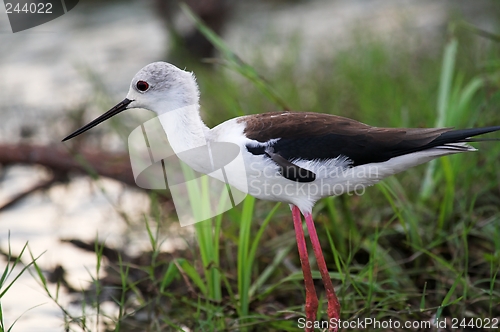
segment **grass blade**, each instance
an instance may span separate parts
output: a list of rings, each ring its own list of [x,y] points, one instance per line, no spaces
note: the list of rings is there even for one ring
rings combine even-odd
[[[264,95],[281,108],[285,110],[289,109],[286,103],[275,91],[257,72],[254,68],[241,60],[223,41],[217,34],[203,23],[200,18],[195,15],[188,6],[182,3],[180,6],[182,10],[195,24],[197,28],[214,46],[223,56],[228,62],[230,67],[252,82]]]
[[[249,252],[251,233],[251,228],[255,198],[251,196],[247,196],[244,201],[240,223],[240,231],[238,247],[238,291],[240,299],[240,304],[239,309],[240,317],[248,316],[249,310],[249,304],[250,300],[249,293],[251,275],[252,273],[253,261],[250,261]]]
[[[187,260],[183,259],[177,259],[176,261],[178,265],[176,266],[182,270],[181,273],[184,272],[194,283],[200,290],[206,298],[207,294],[207,288],[203,281],[203,280],[196,270]]]
[[[454,282],[449,290],[446,295],[438,309],[436,315],[436,321],[438,321],[441,317],[443,308],[449,305],[457,302],[461,300],[462,298],[463,297],[459,297],[454,301],[450,302],[451,299],[458,284],[461,281],[462,275],[461,273],[460,275],[458,275],[454,281]]]
[[[437,105],[437,114],[436,127],[444,127],[446,123],[446,117],[448,109],[448,105],[453,77],[456,55],[458,47],[458,42],[456,38],[452,38],[445,47],[443,58]],[[434,180],[434,174],[436,166],[436,161],[431,161],[427,167],[420,193],[420,198],[424,200],[428,199],[431,195],[435,185]]]

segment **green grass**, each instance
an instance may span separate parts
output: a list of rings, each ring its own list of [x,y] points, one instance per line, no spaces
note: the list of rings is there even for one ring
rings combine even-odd
[[[496,142],[481,143],[479,152],[442,158],[433,163],[413,169],[366,190],[363,195],[347,195],[322,200],[315,207],[314,216],[327,263],[342,306],[342,319],[373,318],[380,320],[428,320],[432,318],[491,318],[500,316],[500,158],[500,144]],[[268,68],[262,63],[245,63],[217,37],[200,25],[220,51],[223,65],[210,69],[194,64],[177,64],[195,71],[200,87],[204,119],[210,127],[237,115],[289,109],[336,114],[362,120],[372,125],[411,127],[452,126],[462,127],[500,125],[500,45],[463,29],[450,30],[439,56],[427,51],[408,51],[405,43],[387,48],[373,36],[369,36],[306,69],[298,66],[300,40],[290,40],[287,60]],[[304,290],[289,207],[285,205],[247,199],[237,207],[215,218],[196,224],[194,238],[186,237],[190,248],[167,257],[159,250],[161,241],[170,236],[172,215],[165,215],[155,192],[152,196],[152,214],[141,220],[127,222],[145,225],[151,242],[151,252],[142,254],[148,258],[142,265],[121,258],[108,267],[108,274],[113,270],[119,277],[114,285],[104,284],[100,278],[94,279],[94,300],[84,302],[94,308],[99,321],[99,296],[106,287],[113,289],[112,298],[119,308],[119,317],[110,317],[109,330],[122,331],[146,330],[151,331],[180,330],[184,325],[196,331],[298,331],[297,320],[303,316]],[[68,329],[95,330],[86,322],[85,315],[73,317],[63,308]],[[323,303],[318,316],[325,319],[325,300],[319,272],[313,271]],[[102,243],[96,246],[98,266],[102,263]],[[47,280],[34,262],[39,278],[47,291]],[[136,319],[139,313],[148,312],[146,321]],[[256,49],[255,60],[264,56]],[[245,78],[235,77],[235,71]]]
[[[24,265],[22,261],[27,249],[29,251],[28,243],[26,242],[22,248],[18,256],[13,256],[11,251],[10,234],[9,232],[8,239],[8,252],[5,258],[7,262],[6,266],[3,269],[0,279],[0,332],[6,332],[15,331],[14,327],[16,323],[22,316],[15,318],[8,327],[5,321],[4,310],[2,303],[2,298],[9,292],[16,281],[27,271],[33,266],[41,255],[35,258],[31,255],[31,260],[28,264]],[[17,267],[18,271],[14,272]],[[32,310],[31,308],[26,311]],[[17,273],[14,276],[13,273]]]

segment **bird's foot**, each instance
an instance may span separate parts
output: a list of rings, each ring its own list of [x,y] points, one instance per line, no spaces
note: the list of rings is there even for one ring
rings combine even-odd
[[[337,332],[340,319],[340,305],[336,296],[333,294],[335,296],[328,296],[328,307],[327,312],[329,320],[329,331],[333,332]]]
[[[313,332],[314,330],[314,325],[316,320],[316,316],[318,305],[318,300],[315,293],[314,292],[313,296],[306,296],[305,310],[306,318],[306,326],[305,331],[308,332]]]

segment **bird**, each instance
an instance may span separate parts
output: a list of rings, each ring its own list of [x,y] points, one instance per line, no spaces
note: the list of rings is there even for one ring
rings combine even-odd
[[[312,215],[313,206],[319,199],[329,196],[336,196],[372,185],[387,177],[442,156],[477,150],[468,143],[481,140],[472,137],[500,130],[500,126],[456,130],[452,128],[391,128],[375,127],[341,116],[320,113],[283,111],[241,116],[226,121],[212,128],[206,126],[200,115],[200,92],[194,73],[181,69],[167,62],[154,62],[140,69],[132,80],[126,98],[108,111],[61,140],[66,141],[83,133],[115,115],[130,109],[143,108],[156,113],[174,152],[179,154],[179,158],[196,171],[213,175],[213,168],[207,160],[192,154],[179,153],[204,145],[225,142],[236,144],[239,148],[245,167],[226,167],[226,172],[239,180],[230,184],[259,199],[286,203],[290,205],[305,287],[305,307],[306,331],[312,331],[319,303],[313,280],[302,220],[303,215],[325,289],[327,304],[327,313],[330,322],[339,321],[341,308],[324,258]],[[333,323],[328,330],[337,331]]]

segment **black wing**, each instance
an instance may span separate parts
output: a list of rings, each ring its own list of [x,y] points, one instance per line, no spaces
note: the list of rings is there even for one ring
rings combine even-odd
[[[254,154],[266,154],[281,167],[291,167],[277,160],[279,156],[293,165],[292,161],[297,159],[314,160],[324,160],[344,156],[352,160],[352,166],[356,166],[371,163],[383,162],[395,157],[436,147],[445,147],[454,143],[469,142],[467,138],[499,130],[500,126],[459,130],[454,130],[450,128],[382,128],[369,126],[354,120],[338,116],[316,113],[298,113],[285,112],[281,113],[267,113],[243,117],[241,121],[245,121],[246,125],[245,134],[248,138],[263,143],[262,145],[247,145],[248,151]],[[463,147],[450,145],[450,149],[460,149]],[[305,182],[299,177],[296,181]],[[468,150],[467,146],[463,148],[464,152]],[[270,150],[274,156],[268,154]],[[287,178],[286,174],[281,173]]]

